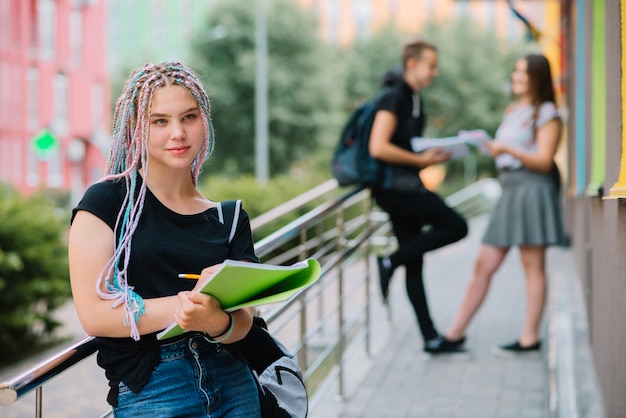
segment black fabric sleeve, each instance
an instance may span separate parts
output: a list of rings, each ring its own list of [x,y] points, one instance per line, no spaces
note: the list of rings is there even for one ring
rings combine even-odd
[[[383,110],[391,112],[398,115],[400,108],[401,98],[396,89],[383,92],[378,100],[377,105],[377,110]]]
[[[106,181],[97,183],[89,187],[76,207],[72,210],[71,223],[77,212],[81,210],[88,211],[104,221],[114,231],[117,219],[125,194],[123,191],[125,185],[123,181]]]

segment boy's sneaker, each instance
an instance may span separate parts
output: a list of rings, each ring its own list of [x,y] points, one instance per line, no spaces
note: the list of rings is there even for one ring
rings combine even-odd
[[[465,336],[458,340],[450,340],[446,339],[444,335],[440,335],[436,337],[425,341],[424,347],[424,351],[431,354],[458,353],[463,353],[467,351],[464,345],[466,340]]]
[[[535,353],[540,352],[541,346],[541,342],[539,341],[533,345],[527,346],[521,346],[518,340],[510,344],[498,346],[493,348],[492,351],[493,354],[500,357],[510,358],[520,354]]]
[[[383,261],[383,257],[377,257],[377,263],[379,278],[379,282],[383,303],[387,303],[389,292],[389,287],[391,278],[393,274],[393,268],[386,267]]]

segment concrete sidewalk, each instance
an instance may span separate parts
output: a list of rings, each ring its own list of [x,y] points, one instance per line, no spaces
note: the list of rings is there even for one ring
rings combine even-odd
[[[551,302],[546,310],[541,336],[543,344],[541,353],[528,354],[505,360],[495,357],[490,351],[493,346],[514,341],[520,332],[525,310],[524,278],[517,250],[512,250],[496,275],[486,301],[467,332],[469,353],[431,356],[424,353],[415,318],[404,289],[404,272],[399,270],[393,277],[390,299],[390,319],[382,309],[374,313],[373,347],[371,357],[359,351],[348,360],[343,399],[338,398],[339,389],[336,383],[327,385],[324,395],[316,397],[310,416],[314,418],[399,417],[492,418],[601,417],[590,359],[585,350],[586,338],[561,338],[573,334],[563,330],[567,324],[554,325],[561,313],[570,308],[578,311],[569,317],[585,320],[577,307],[568,304],[579,302],[574,295],[558,293],[572,292],[572,283],[566,285],[565,280],[575,281],[574,262],[568,248],[553,248],[548,251]],[[478,218],[470,222],[470,234],[462,241],[429,254],[425,262],[425,277],[431,312],[440,332],[444,332],[459,306],[470,276],[487,218]],[[582,376],[586,383],[584,398],[579,397],[580,387],[574,375]],[[572,408],[572,397],[580,403]],[[578,321],[578,331],[585,327]],[[558,288],[553,282],[559,277]],[[560,332],[553,332],[552,328],[560,328]],[[574,341],[581,346],[571,347]]]

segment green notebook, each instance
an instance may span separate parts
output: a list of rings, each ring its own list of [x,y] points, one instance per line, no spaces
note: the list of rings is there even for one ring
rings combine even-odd
[[[226,260],[201,289],[202,293],[209,294],[216,298],[224,310],[229,311],[247,307],[284,301],[315,282],[320,276],[321,268],[316,259],[310,259],[287,266],[279,266],[230,260]],[[170,338],[186,332],[176,323],[174,323],[157,335],[159,340]]]

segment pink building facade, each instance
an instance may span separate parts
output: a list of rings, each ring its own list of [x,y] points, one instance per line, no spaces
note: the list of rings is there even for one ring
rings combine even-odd
[[[110,117],[111,113],[106,63],[105,0],[0,0],[0,182],[15,186],[23,193],[28,194],[40,189],[49,189],[73,192],[74,198],[103,174],[105,157],[109,142]],[[33,139],[46,132],[50,134],[48,142],[37,147]]]

